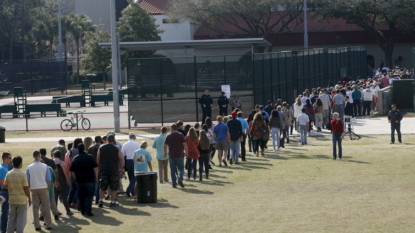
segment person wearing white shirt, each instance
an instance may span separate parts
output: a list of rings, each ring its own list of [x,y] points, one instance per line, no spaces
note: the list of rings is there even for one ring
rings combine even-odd
[[[302,144],[303,145],[307,144],[307,135],[309,124],[309,118],[307,114],[306,113],[305,114],[306,110],[303,106],[302,111],[302,112],[297,118],[297,124],[300,129],[300,136]]]
[[[296,102],[293,104],[294,116],[295,121],[297,121],[297,117],[302,113],[301,110],[302,112],[303,105],[301,101],[301,98],[297,97],[299,98],[296,98]],[[299,132],[298,124],[296,124],[296,131]]]
[[[128,176],[129,180],[129,184],[126,190],[126,195],[129,197],[134,195],[135,176],[134,175],[134,162],[133,158],[134,156],[134,152],[139,149],[140,149],[140,145],[139,143],[135,141],[136,137],[135,133],[131,132],[130,134],[129,132],[129,141],[125,143],[122,147],[122,155],[124,156],[126,163],[126,169]]]
[[[310,98],[308,96],[307,98],[305,91],[303,94],[303,98],[302,96],[301,101],[302,105],[305,105],[306,104],[306,100]]]
[[[368,84],[366,87],[366,89],[364,89],[362,93],[363,97],[363,111],[362,115],[364,116],[366,113],[370,116],[371,105],[373,98],[373,92]]]
[[[378,100],[378,92],[380,89],[377,83],[378,82],[374,82],[372,85],[372,89],[371,87],[373,94],[373,98],[374,110],[377,110]]]
[[[329,123],[330,117],[330,111],[331,101],[331,97],[324,88],[321,92],[319,97],[323,104],[324,113],[323,122],[323,128]]]

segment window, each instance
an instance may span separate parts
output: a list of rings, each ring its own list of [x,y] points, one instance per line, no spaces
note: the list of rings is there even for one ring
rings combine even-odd
[[[164,19],[162,20],[163,24],[168,24],[172,23],[176,24],[180,22],[179,21],[178,19]]]

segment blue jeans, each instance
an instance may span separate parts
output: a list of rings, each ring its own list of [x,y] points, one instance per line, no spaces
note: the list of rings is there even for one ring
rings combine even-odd
[[[271,128],[271,132],[273,147],[274,150],[276,150],[276,147],[275,143],[277,140],[277,145],[278,149],[279,149],[281,145],[280,144],[280,129],[278,128]]]
[[[130,193],[133,197],[134,195],[134,187],[135,183],[134,168],[134,160],[132,159],[127,159],[126,162],[126,168],[128,176],[129,182],[129,184],[126,190],[126,193]]]
[[[71,185],[68,196],[68,202],[70,206],[73,203],[77,203],[78,197],[78,195],[76,183],[74,178],[72,177],[74,176],[70,176]]]
[[[354,117],[359,116],[361,116],[361,112],[360,103],[361,103],[360,99],[353,99],[353,111]]]
[[[300,135],[301,141],[303,144],[307,144],[307,125],[301,125],[299,126],[300,128]]]
[[[77,189],[78,191],[79,203],[79,207],[81,211],[82,214],[88,213],[92,213],[92,202],[95,190],[95,182],[83,183],[76,182]]]
[[[230,144],[230,157],[233,158],[235,163],[238,163],[240,147],[240,141],[238,140],[236,141],[231,141]]]
[[[171,173],[172,185],[175,186],[177,185],[177,181],[176,183],[177,178],[175,173],[177,167],[179,174],[179,180],[183,180],[184,170],[184,158],[182,157],[180,158],[169,158],[169,161]]]
[[[9,204],[8,199],[9,201],[9,195],[8,191],[0,191],[0,195],[7,199],[6,200],[2,205],[1,216],[1,231],[2,233],[7,231],[7,226],[9,211]]]
[[[95,200],[96,204],[98,204],[100,199],[100,189],[99,182],[95,184],[95,192],[94,190]],[[100,173],[98,173],[98,181],[100,181],[101,177]]]
[[[341,160],[342,156],[342,133],[332,133],[332,137],[333,151],[333,158],[337,158],[336,144],[337,146],[338,144],[339,151],[338,156]]]
[[[399,143],[400,141],[401,143],[401,137],[400,124],[391,124],[391,142],[394,143],[395,141],[395,137],[394,133],[396,129],[398,136]]]

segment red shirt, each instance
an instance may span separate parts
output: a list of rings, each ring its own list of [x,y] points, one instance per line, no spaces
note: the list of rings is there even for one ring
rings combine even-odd
[[[188,153],[187,157],[193,159],[193,160],[197,160],[200,156],[200,153],[198,149],[199,142],[198,138],[196,141],[191,141],[189,137],[185,136],[187,137],[185,137],[188,148]]]
[[[344,131],[344,126],[342,121],[341,120],[337,120],[337,121],[333,119],[330,123],[331,123],[332,129],[332,133],[343,133]]]

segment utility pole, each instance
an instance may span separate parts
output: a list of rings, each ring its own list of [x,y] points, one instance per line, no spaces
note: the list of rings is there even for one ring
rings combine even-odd
[[[308,26],[307,9],[307,0],[303,0],[304,19],[304,48],[306,51],[309,47],[308,42]]]
[[[114,132],[119,134],[120,130],[120,124],[119,101],[118,89],[119,71],[119,60],[120,58],[118,52],[118,48],[116,26],[116,7],[115,1],[117,0],[110,0],[111,8],[111,13],[110,11],[111,17],[111,40],[112,62],[112,79],[113,99],[114,121]]]

